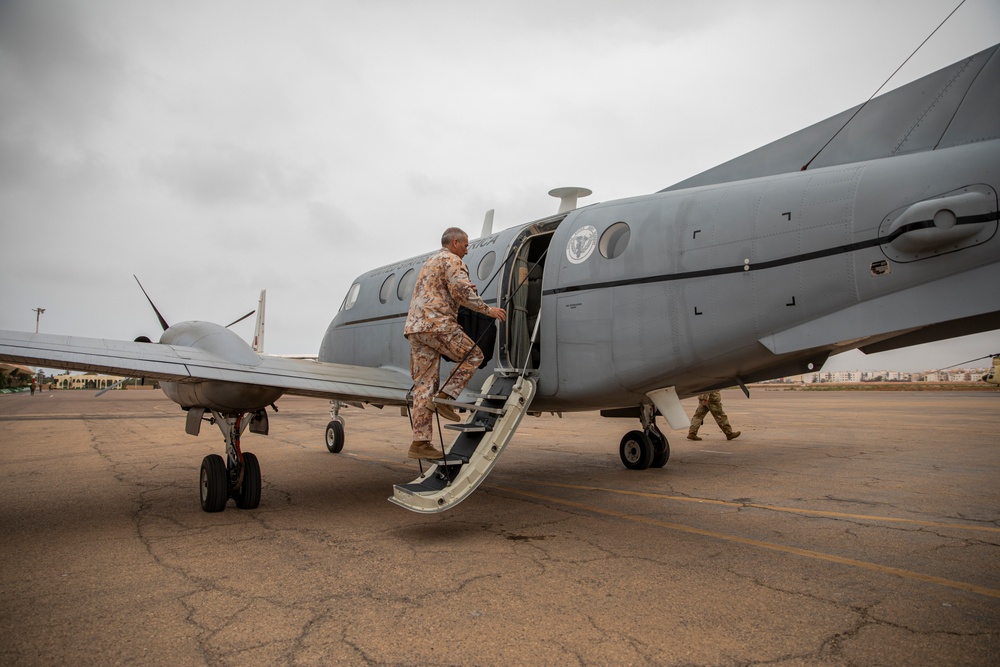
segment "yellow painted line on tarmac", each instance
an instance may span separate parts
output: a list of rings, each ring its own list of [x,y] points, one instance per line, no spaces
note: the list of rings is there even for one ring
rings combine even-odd
[[[559,504],[598,514],[634,522],[736,543],[849,566],[885,574],[891,574],[908,579],[935,584],[996,598],[1000,598],[1000,590],[952,580],[902,569],[789,546],[782,545],[663,521],[643,516],[624,513],[509,487],[495,486],[499,490],[547,502]],[[590,487],[577,487],[553,484],[551,485],[585,489]]]
[[[532,485],[546,486],[589,491],[598,491],[607,493],[704,504],[710,504],[737,507],[747,507],[774,511],[835,518],[846,518],[880,522],[891,522],[932,527],[1000,533],[1000,527],[939,522],[911,519],[816,510],[751,503],[728,501],[712,499],[623,490],[589,486],[564,484],[551,482],[537,482],[531,481]]]

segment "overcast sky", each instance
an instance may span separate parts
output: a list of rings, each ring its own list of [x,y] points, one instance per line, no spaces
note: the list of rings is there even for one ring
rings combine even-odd
[[[313,354],[354,277],[371,268],[435,249],[444,227],[458,225],[477,235],[486,209],[495,208],[497,230],[555,213],[557,201],[545,193],[556,186],[579,185],[595,191],[582,205],[655,191],[866,100],[958,3],[933,0],[747,1],[688,2],[672,1],[293,1],[0,0],[0,329],[35,330],[35,307],[42,307],[41,332],[130,340],[140,334],[159,337],[159,324],[131,277],[137,274],[169,323],[193,319],[229,322],[254,308],[260,288],[268,289],[266,352]],[[886,88],[894,88],[1000,41],[1000,1],[968,0]],[[866,358],[855,352],[831,360],[827,368],[928,369],[1000,351],[1000,334],[995,333]],[[234,328],[249,339],[253,318]]]

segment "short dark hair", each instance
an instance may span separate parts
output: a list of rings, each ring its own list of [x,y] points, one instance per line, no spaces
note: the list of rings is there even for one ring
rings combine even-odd
[[[441,240],[442,247],[447,247],[454,241],[463,238],[467,238],[468,234],[461,229],[456,227],[450,227],[444,231]]]

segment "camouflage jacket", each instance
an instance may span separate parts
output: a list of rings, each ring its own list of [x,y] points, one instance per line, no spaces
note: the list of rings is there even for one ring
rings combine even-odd
[[[477,294],[475,286],[470,280],[467,267],[460,257],[445,247],[425,261],[416,281],[403,334],[453,331],[457,326],[457,315],[459,306],[464,306],[474,311],[487,314],[490,308]]]

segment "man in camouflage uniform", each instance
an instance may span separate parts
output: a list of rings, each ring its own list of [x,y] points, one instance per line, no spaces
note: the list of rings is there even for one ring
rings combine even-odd
[[[698,441],[703,439],[696,434],[703,423],[706,413],[711,412],[720,428],[726,436],[727,440],[732,440],[740,436],[741,431],[734,432],[722,407],[720,391],[713,391],[698,396],[699,404],[691,421],[687,439]]]
[[[483,360],[483,354],[456,322],[459,305],[505,322],[507,315],[505,310],[488,306],[478,295],[462,259],[467,254],[469,241],[466,233],[459,228],[448,228],[442,236],[442,249],[425,261],[416,281],[404,333],[411,346],[411,375],[414,381],[413,404],[411,411],[413,438],[407,457],[419,459],[437,459],[444,455],[430,443],[433,433],[432,417],[435,411],[447,419],[458,421],[458,415],[447,406],[433,404],[434,397],[452,400],[461,393]],[[437,391],[440,380],[440,360],[442,355],[455,360],[462,360],[444,387]]]

